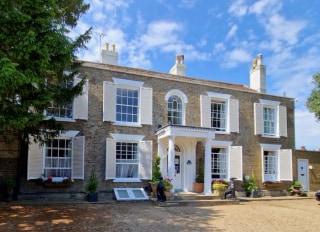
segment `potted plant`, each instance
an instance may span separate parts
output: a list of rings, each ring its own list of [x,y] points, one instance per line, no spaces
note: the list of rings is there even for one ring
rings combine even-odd
[[[214,180],[213,183],[212,187],[214,191],[213,192],[215,196],[224,196],[222,195],[226,192],[227,188],[230,185],[226,182],[228,181],[222,180]]]
[[[169,191],[173,188],[172,179],[168,178],[164,178],[163,181],[163,186],[164,184],[165,191]]]
[[[98,179],[96,177],[95,172],[96,171],[92,170],[90,179],[86,189],[87,193],[87,200],[90,202],[97,202],[98,200],[98,190],[97,192],[98,186]]]
[[[156,156],[156,158],[153,164],[152,174],[152,178],[150,182],[149,183],[154,196],[156,196],[156,194],[157,184],[158,184],[160,179],[162,176],[160,169],[160,160],[161,160],[160,156]]]
[[[16,180],[14,178],[10,177],[5,179],[4,178],[4,183],[6,187],[7,193],[7,201],[9,202],[13,201],[14,197],[14,189],[16,186]]]
[[[242,187],[243,187],[246,193],[246,196],[249,197],[251,196],[252,198],[254,195],[254,190],[255,192],[258,188],[255,183],[255,178],[254,174],[250,175],[249,177],[243,176],[243,183]]]
[[[202,157],[201,156],[198,160],[197,167],[197,175],[195,179],[195,182],[193,186],[194,188],[194,192],[197,193],[202,193],[204,190],[204,169],[203,164],[204,166],[204,161]]]
[[[303,188],[303,184],[302,186],[301,182],[297,181],[293,181],[293,183],[290,187],[288,191],[290,191],[292,195],[296,194],[300,194]]]

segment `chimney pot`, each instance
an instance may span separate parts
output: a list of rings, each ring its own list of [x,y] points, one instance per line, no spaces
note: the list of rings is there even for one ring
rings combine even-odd
[[[105,43],[105,48],[108,52],[109,48],[109,44],[107,43]]]
[[[257,59],[253,59],[252,64],[252,69],[254,69],[257,65]]]
[[[258,65],[262,65],[262,54],[259,54],[257,57],[257,63]]]
[[[112,51],[115,52],[115,45],[113,43],[112,47]]]
[[[181,65],[182,64],[184,64],[184,55],[180,55],[181,60],[180,58]]]
[[[301,146],[301,150],[306,150],[305,147],[306,146]]]

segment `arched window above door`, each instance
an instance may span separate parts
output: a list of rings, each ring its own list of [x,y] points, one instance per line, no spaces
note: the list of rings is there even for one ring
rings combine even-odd
[[[175,89],[171,90],[166,94],[165,99],[167,102],[167,108],[168,114],[167,116],[168,124],[179,125],[184,125],[185,123],[185,106],[188,101],[186,96],[182,91]]]

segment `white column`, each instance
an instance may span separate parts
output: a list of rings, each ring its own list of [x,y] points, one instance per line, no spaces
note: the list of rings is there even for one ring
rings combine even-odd
[[[175,174],[175,166],[174,162],[175,150],[175,138],[174,136],[170,136],[169,139],[168,160],[168,178],[173,179]],[[174,187],[173,188],[174,190]]]
[[[211,139],[206,139],[205,146],[205,152],[204,169],[204,194],[206,195],[210,195],[212,194],[211,179]]]

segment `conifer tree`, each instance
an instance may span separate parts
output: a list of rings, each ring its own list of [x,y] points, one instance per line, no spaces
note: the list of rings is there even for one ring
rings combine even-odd
[[[89,8],[89,4],[86,4],[81,0],[0,0],[0,7],[0,121],[0,135],[15,134],[23,144],[28,144],[30,138],[42,143],[55,136],[63,129],[63,125],[52,118],[47,120],[44,113],[51,103],[62,104],[70,103],[75,97],[81,93],[85,79],[73,87],[66,84],[72,82],[80,64],[76,62],[76,54],[79,49],[83,49],[90,38],[91,28],[86,31],[75,39],[71,39],[67,34],[75,28],[79,19]],[[66,69],[71,72],[67,76]]]

